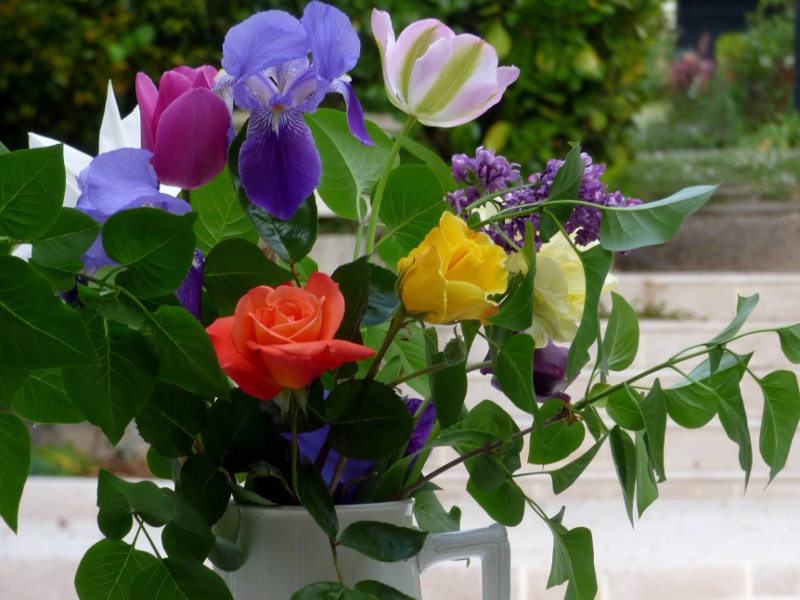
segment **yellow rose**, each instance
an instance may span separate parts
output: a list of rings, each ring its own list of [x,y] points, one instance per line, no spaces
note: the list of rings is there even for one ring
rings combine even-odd
[[[438,227],[430,231],[421,244],[398,262],[397,269],[400,276],[401,299],[406,309],[414,313],[426,313],[425,321],[436,324],[460,320],[485,319],[497,312],[497,304],[486,299],[487,295],[503,293],[507,286],[507,272],[504,266],[506,255],[502,248],[494,244],[486,234],[471,231],[463,220],[446,211],[441,217]]]
[[[536,257],[536,270],[534,280],[534,297],[533,324],[530,332],[535,340],[536,347],[546,347],[548,338],[558,342],[571,341],[575,335],[582,316],[586,292],[584,270],[578,254],[563,234],[559,233],[551,238],[549,242],[542,245]],[[602,291],[609,292],[616,283],[616,279],[610,275],[606,278]]]

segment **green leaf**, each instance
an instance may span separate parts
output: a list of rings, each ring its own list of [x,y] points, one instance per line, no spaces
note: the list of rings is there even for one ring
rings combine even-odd
[[[399,377],[417,372],[427,367],[426,356],[426,345],[422,329],[416,323],[407,327],[401,336],[396,337],[394,341],[384,356],[385,363],[376,379],[381,382],[388,383]],[[388,324],[385,323],[377,326],[368,328],[365,335],[365,344],[377,350],[381,345],[388,330]],[[423,397],[429,396],[431,392],[427,375],[423,375],[405,382],[413,389]]]
[[[403,165],[392,170],[387,181],[379,216],[388,229],[376,246],[380,257],[388,266],[394,268],[399,260],[404,257],[422,241],[431,229],[438,225],[441,215],[447,208],[444,198],[444,190],[432,171],[426,165]]]
[[[707,345],[720,344],[730,341],[741,328],[752,311],[756,306],[759,300],[759,294],[754,294],[748,297],[738,296],[737,305],[737,314],[728,326],[716,336],[707,342]]]
[[[578,253],[583,266],[586,284],[586,291],[583,312],[578,330],[569,350],[567,365],[567,377],[570,381],[590,359],[588,350],[600,338],[600,329],[598,311],[599,300],[606,277],[611,267],[612,255],[600,246],[595,246]]]
[[[781,328],[776,330],[779,336],[781,348],[787,359],[794,364],[800,364],[800,323],[792,326]]]
[[[581,156],[581,146],[575,144],[567,155],[563,164],[556,174],[548,197],[545,201],[545,213],[549,216],[543,216],[540,220],[540,235],[543,242],[549,241],[550,237],[560,230],[559,226],[565,223],[574,210],[574,206],[567,204],[554,207],[547,206],[548,202],[563,200],[576,200],[579,193],[585,169],[585,164]]]
[[[748,485],[753,463],[753,454],[751,438],[743,398],[737,384],[738,380],[735,372],[728,372],[727,378],[735,380],[726,383],[723,387],[732,390],[736,389],[736,393],[721,395],[719,405],[719,419],[728,437],[739,446],[739,464],[745,472],[745,489]]]
[[[233,600],[233,597],[222,579],[210,569],[198,563],[167,558],[147,567],[138,574],[131,585],[130,600]]]
[[[393,133],[395,139],[399,140],[403,148],[415,157],[427,165],[434,174],[439,182],[443,190],[447,192],[455,190],[457,186],[452,174],[451,166],[444,161],[438,154],[427,147],[400,133]]]
[[[73,289],[76,285],[76,275],[83,267],[81,260],[75,260],[62,266],[56,267],[44,267],[32,261],[31,260],[30,264],[36,272],[45,277],[55,291],[67,292]]]
[[[398,492],[404,488],[405,482],[409,474],[409,467],[414,460],[419,456],[417,452],[402,458],[390,466],[380,475],[369,501],[377,502],[390,501]]]
[[[79,284],[77,286],[79,299],[86,307],[94,309],[105,318],[139,330],[148,318],[148,312],[126,293],[119,290],[100,290]]]
[[[75,209],[66,207],[61,210],[53,227],[42,236],[33,242],[32,253],[32,262],[45,267],[57,267],[65,265],[79,258],[86,252],[96,239],[101,229],[100,224],[86,214]]]
[[[375,326],[388,320],[397,309],[399,305],[399,300],[395,291],[397,276],[391,271],[369,262],[370,275],[369,280],[369,295],[365,313],[361,322],[364,327]]]
[[[299,500],[329,539],[335,539],[339,530],[339,524],[333,500],[326,484],[313,464],[307,463],[298,469],[296,491]]]
[[[590,530],[581,527],[568,530],[558,523],[548,520],[554,539],[554,544],[551,570],[547,584],[548,589],[568,581],[565,600],[593,600],[596,596],[598,589],[594,560],[592,536]]]
[[[636,490],[637,510],[640,517],[649,506],[657,499],[659,495],[652,465],[650,464],[649,453],[642,432],[635,432],[636,470]]]
[[[0,516],[16,534],[18,523],[18,511],[24,486],[27,480],[30,463],[31,449],[30,435],[24,422],[11,413],[0,412]]]
[[[335,582],[316,582],[303,587],[292,595],[290,600],[375,600],[374,596],[347,588],[342,584]]]
[[[617,426],[611,429],[609,436],[612,456],[620,485],[622,489],[624,501],[629,520],[633,526],[633,505],[637,468],[637,456],[635,446],[629,435]]]
[[[629,367],[633,362],[637,353],[639,341],[639,331],[638,320],[635,312],[628,302],[621,296],[611,291],[612,301],[612,308],[603,340],[603,344],[608,368],[614,371],[620,371]]]
[[[401,397],[390,387],[375,381],[365,380],[344,382],[331,392],[326,401],[326,416],[331,425],[329,436],[331,447],[342,454],[353,458],[370,460],[384,457],[405,447],[412,433],[414,422]]]
[[[770,373],[758,381],[764,396],[764,406],[759,444],[761,456],[770,468],[770,482],[785,465],[795,432],[800,421],[800,392],[795,374],[787,370],[780,370]]]
[[[318,224],[317,209],[314,196],[309,196],[299,207],[295,214],[289,219],[284,221],[273,216],[265,210],[243,199],[243,192],[240,192],[240,201],[246,216],[262,240],[282,259],[288,263],[295,263],[306,257],[313,247],[316,240]]]
[[[369,298],[370,280],[370,267],[365,256],[353,262],[344,264],[336,268],[330,278],[339,285],[339,289],[345,300],[345,314],[334,337],[362,344],[361,322],[366,311]]]
[[[64,387],[69,396],[90,423],[100,427],[112,444],[119,443],[127,426],[146,403],[154,387],[157,370],[156,360],[145,339],[140,333],[113,322],[107,322],[95,313],[88,319],[86,324],[100,361],[99,365],[71,367],[63,369]]]
[[[263,459],[272,439],[267,423],[260,411],[261,402],[237,389],[231,393],[230,401],[217,401],[210,409],[205,423],[199,435],[202,440],[206,456],[216,458],[231,472],[246,471],[255,459]]]
[[[62,144],[48,147],[24,150],[0,154],[0,234],[8,236],[17,241],[31,241],[45,234],[55,223],[64,200],[66,184],[66,178]]]
[[[384,600],[414,600],[413,598],[383,583],[372,580],[366,580],[356,583],[354,587],[355,591],[366,593],[377,599]]]
[[[645,428],[645,421],[640,406],[643,397],[626,383],[622,387],[613,393],[608,398],[606,408],[608,414],[619,426],[632,431],[640,430]]]
[[[190,503],[176,493],[169,491],[167,492],[173,503],[173,519],[166,524],[162,531],[161,537],[163,546],[170,558],[181,558],[200,562],[204,561],[215,544],[216,537],[213,533],[209,525]]]
[[[502,303],[497,314],[488,319],[492,324],[512,330],[521,331],[529,328],[533,321],[534,286],[535,274],[535,257],[531,262],[527,272],[517,288],[506,301]],[[529,235],[534,236],[531,228]]]
[[[717,186],[697,186],[684,189],[665,199],[634,206],[604,210],[600,230],[600,242],[602,247],[610,251],[625,251],[647,246],[660,244],[669,241],[678,230],[684,218],[699,210],[708,201],[715,190]]]
[[[203,517],[208,524],[216,523],[227,509],[231,494],[226,477],[220,472],[218,463],[206,455],[202,454],[196,454],[189,457],[183,465],[180,473],[179,484],[180,493]]]
[[[65,392],[61,372],[57,370],[31,372],[13,399],[12,408],[20,416],[28,420],[40,423],[58,423],[65,424],[82,422],[86,418]]]
[[[146,456],[146,460],[148,468],[153,477],[168,480],[173,478],[176,471],[176,465],[178,464],[176,460],[165,456],[159,453],[151,446],[147,451]]]
[[[20,370],[0,368],[0,404],[6,406],[10,406],[15,397],[29,376],[29,372]]]
[[[12,256],[0,256],[0,329],[3,333],[3,342],[0,346],[0,365],[10,368],[22,369],[53,368],[65,366],[97,363],[97,357],[90,339],[78,315],[54,294],[49,283],[28,264],[20,259]]]
[[[143,439],[162,455],[168,457],[177,457],[190,455],[195,438],[206,421],[207,411],[205,402],[201,397],[191,394],[180,388],[165,384],[158,383],[144,408],[136,416],[137,428]]]
[[[435,534],[456,531],[460,530],[461,511],[458,506],[453,506],[450,511],[446,511],[436,495],[433,491],[419,491],[414,494],[414,515],[417,523],[422,530]]]
[[[534,342],[530,335],[522,334],[511,335],[503,344],[497,356],[495,368],[495,375],[504,393],[517,407],[536,418],[539,411],[535,398],[533,383],[533,364]],[[538,430],[544,426],[540,417],[535,424]]]
[[[578,420],[571,422],[563,419],[545,425],[543,430],[544,450],[537,436],[530,436],[528,462],[532,464],[551,464],[568,457],[582,445],[586,432],[584,423]],[[545,422],[563,410],[564,402],[560,399],[554,399],[545,403],[540,409],[540,414]]]
[[[431,391],[431,396],[436,412],[436,417],[443,427],[448,427],[459,421],[466,396],[468,386],[466,370],[466,354],[463,359],[440,370],[433,372],[428,375]],[[427,328],[425,332],[428,355],[428,363],[431,366],[449,363],[444,352],[438,352],[438,337],[434,328]]]
[[[479,490],[470,479],[467,484],[467,491],[494,521],[509,527],[518,525],[523,519],[526,502],[525,495],[513,479],[506,479],[500,486],[490,491]]]
[[[0,154],[5,154],[11,151],[0,141]]]
[[[381,175],[392,148],[392,142],[378,126],[365,120],[367,132],[375,145],[364,145],[350,133],[346,114],[341,111],[329,109],[318,109],[313,113],[307,113],[303,115],[312,132],[316,146],[322,160],[322,173],[317,192],[329,208],[339,216],[349,219],[359,219],[367,215],[366,204],[361,194],[369,193]],[[356,203],[361,203],[360,212]]]
[[[122,541],[104,539],[93,545],[82,558],[75,575],[75,589],[80,600],[106,600],[129,597],[131,583],[140,572],[158,562],[155,557]]]
[[[377,521],[358,521],[346,527],[342,532],[339,541],[343,546],[350,548],[378,561],[387,562],[393,562],[410,559],[420,551],[429,533],[420,530]]]
[[[667,416],[666,400],[660,385],[660,381],[656,379],[655,383],[639,405],[645,424],[649,461],[658,476],[659,483],[666,480],[664,461],[664,451]]]
[[[246,240],[253,243],[257,242],[258,237],[246,217],[241,207],[227,167],[212,182],[192,191],[191,196],[192,209],[199,215],[193,227],[197,238],[197,246],[204,255],[222,241],[233,238]]]
[[[174,384],[187,390],[205,396],[215,394],[228,396],[228,382],[221,370],[212,344],[203,326],[188,312],[182,308],[167,306],[162,306],[150,315],[143,331],[159,360],[159,380]]]
[[[118,212],[110,217],[103,226],[102,235],[103,248],[109,257],[127,268],[116,276],[116,283],[127,289],[137,297],[153,298],[174,292],[181,284],[189,270],[193,259],[196,241],[193,227],[197,216],[194,212],[179,216],[154,208],[138,208]]]
[[[253,288],[262,285],[273,287],[292,279],[291,272],[280,267],[268,259],[257,245],[242,239],[229,239],[221,242],[211,250],[204,262],[204,284],[212,301],[221,315],[232,315],[236,305],[240,298]]]
[[[153,481],[128,482],[101,468],[98,474],[98,483],[97,504],[99,509],[97,519],[100,530],[108,538],[121,539],[132,529],[134,513],[150,525],[157,527],[164,525],[171,520],[173,515],[172,502],[166,490],[161,490]]]
[[[244,563],[244,555],[241,549],[234,543],[222,537],[217,537],[214,545],[208,557],[212,564],[219,569],[226,571],[234,571],[240,568]]]
[[[605,441],[607,435],[604,435],[588,450],[581,456],[564,466],[554,471],[548,472],[552,480],[552,486],[554,494],[560,494],[571,486],[585,470],[594,458]]]

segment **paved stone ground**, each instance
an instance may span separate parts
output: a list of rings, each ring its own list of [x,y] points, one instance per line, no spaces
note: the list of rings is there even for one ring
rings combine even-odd
[[[616,256],[614,266],[615,270],[659,272],[670,271],[695,272],[699,271],[756,272],[800,272],[800,202],[735,201],[714,203],[686,219],[673,240],[664,245],[636,250],[625,256]]]

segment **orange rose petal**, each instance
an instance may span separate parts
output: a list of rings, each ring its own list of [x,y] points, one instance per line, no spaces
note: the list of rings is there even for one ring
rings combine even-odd
[[[321,302],[322,321],[318,339],[332,339],[339,327],[343,318],[345,310],[344,298],[339,289],[339,285],[324,273],[315,272],[310,275],[304,289],[317,297]]]
[[[221,367],[226,374],[237,383],[243,391],[261,400],[267,400],[272,398],[283,388],[267,376],[267,372],[259,365],[248,361],[246,357],[240,353],[234,343],[233,334],[234,317],[219,318],[206,329],[215,350]]]
[[[252,289],[240,299],[236,306],[234,314],[234,322],[232,332],[233,341],[240,352],[247,353],[247,342],[254,338],[256,334],[255,331],[254,319],[250,316],[255,313],[266,305],[266,299],[274,290],[267,286],[260,286]]]

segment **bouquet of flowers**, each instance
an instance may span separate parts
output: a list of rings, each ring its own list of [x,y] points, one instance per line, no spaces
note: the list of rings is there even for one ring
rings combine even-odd
[[[359,40],[346,14],[316,0],[298,18],[282,11],[259,12],[229,30],[222,48],[221,69],[179,67],[162,75],[157,87],[145,73],[136,77],[137,113],[121,121],[112,94],[101,134],[101,153],[92,160],[58,144],[0,154],[0,516],[16,532],[18,507],[29,469],[30,439],[26,423],[93,423],[116,445],[132,422],[150,448],[146,459],[154,476],[175,481],[172,487],[125,481],[103,469],[98,476],[98,525],[105,538],[87,551],[74,581],[80,598],[232,597],[206,558],[228,571],[242,565],[242,553],[211,530],[231,502],[304,506],[330,539],[333,550],[340,544],[385,560],[404,560],[419,552],[427,533],[459,529],[459,510],[444,508],[436,498],[435,476],[462,464],[470,475],[466,491],[497,523],[516,526],[528,509],[547,523],[555,539],[550,586],[567,583],[567,598],[589,599],[597,593],[590,531],[563,526],[559,515],[546,515],[518,477],[548,465],[555,494],[576,482],[603,445],[609,443],[629,518],[649,507],[663,479],[666,419],[694,429],[718,415],[748,477],[754,457],[739,385],[745,374],[755,378],[765,395],[759,450],[773,477],[783,467],[800,417],[800,394],[794,372],[783,369],[758,378],[729,343],[756,332],[740,331],[758,297],[741,298],[729,326],[708,342],[688,348],[654,369],[618,380],[637,355],[637,315],[623,297],[613,294],[607,321],[599,318],[600,297],[613,287],[612,254],[665,242],[714,192],[711,186],[689,188],[661,201],[642,203],[611,191],[599,180],[604,170],[577,146],[541,172],[523,176],[518,165],[484,148],[454,156],[450,165],[412,137],[413,126],[450,127],[469,122],[497,103],[520,72],[500,65],[489,44],[431,19],[415,22],[396,37],[388,13],[374,10],[371,26],[381,53],[386,93],[407,119],[401,131],[389,133],[365,120],[349,73],[360,55]],[[371,529],[372,539],[337,528],[335,505],[415,498],[417,528]],[[311,258],[323,206],[356,229],[352,260],[325,274]],[[308,585],[297,597],[402,598],[400,593],[343,580]],[[800,363],[800,324],[773,329],[788,361]],[[497,388],[491,398],[468,402],[468,373],[479,371]],[[652,376],[660,369],[679,371],[685,380],[668,389]],[[344,96],[345,112],[319,107],[330,93]],[[240,132],[233,129],[233,107],[250,115]],[[429,468],[429,457],[445,447],[453,458]],[[591,373],[586,388],[569,387],[580,371]],[[161,551],[151,538],[161,528]]]

